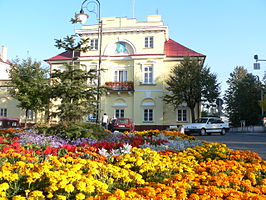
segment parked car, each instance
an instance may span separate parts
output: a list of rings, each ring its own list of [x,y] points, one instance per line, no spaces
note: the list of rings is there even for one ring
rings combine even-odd
[[[117,118],[115,121],[114,126],[113,124],[113,128],[114,132],[115,130],[120,131],[133,131],[135,128],[135,126],[132,119],[128,118]]]
[[[20,126],[20,119],[18,118],[12,118],[4,117],[0,117],[0,129],[5,128],[19,128]]]
[[[108,126],[108,131],[109,129],[112,133],[114,130],[114,125],[117,119],[116,118],[112,118],[109,123]]]
[[[222,121],[221,118],[215,117],[202,117],[197,120],[196,123],[187,124],[182,127],[184,133],[188,135],[189,135],[192,133],[198,133],[201,135],[207,135],[205,134],[211,135],[211,133],[220,133],[221,135],[225,135],[229,130],[229,123],[227,122]]]

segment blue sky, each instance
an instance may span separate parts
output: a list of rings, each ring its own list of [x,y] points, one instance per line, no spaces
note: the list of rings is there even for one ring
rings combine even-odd
[[[207,56],[205,64],[217,75],[223,91],[227,88],[226,81],[233,70],[235,66],[243,66],[250,72],[262,76],[266,68],[266,62],[261,62],[261,70],[257,71],[253,71],[254,55],[257,54],[262,59],[266,59],[266,0],[157,0],[135,0],[135,11],[134,16],[139,21],[145,21],[147,15],[152,15],[158,12],[162,17],[165,25],[169,26],[170,38],[178,42],[183,45]],[[80,10],[82,0],[11,0],[0,0],[0,45],[7,45],[8,49],[8,58],[11,60],[17,56],[22,59],[29,56],[37,60],[43,60],[63,52],[54,47],[54,39],[59,39],[68,35],[73,34],[75,28],[69,21],[72,16]],[[102,17],[133,17],[132,0],[101,0],[101,9]],[[90,23],[96,23],[95,18],[92,14]]]

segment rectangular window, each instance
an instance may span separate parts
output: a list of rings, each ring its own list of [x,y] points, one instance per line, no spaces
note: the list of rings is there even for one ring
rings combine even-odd
[[[153,36],[148,36],[150,37],[145,37],[145,48],[153,48],[154,46],[154,40]]]
[[[98,50],[98,39],[91,39],[90,42],[90,46],[91,50]]]
[[[97,65],[91,64],[93,65],[91,65],[85,69],[87,70],[85,71],[89,72],[90,70],[92,76],[91,77],[87,79],[87,84],[91,86],[96,86],[98,82],[97,75]]]
[[[3,117],[7,117],[7,108],[1,108],[0,111],[0,116]]]
[[[118,118],[124,118],[125,117],[124,113],[125,115],[124,109],[116,109],[115,112],[115,117]]]
[[[178,111],[177,109],[177,121],[182,122],[188,121],[187,120],[187,110],[183,109],[179,109]]]
[[[153,109],[144,109],[144,122],[152,122],[153,120]]]
[[[121,82],[128,81],[128,71],[126,70],[118,70],[114,72],[114,82]]]
[[[146,84],[152,84],[153,82],[153,66],[145,66],[144,69],[144,81],[142,81]]]
[[[34,118],[35,112],[32,110],[28,110],[26,114],[27,116],[26,115],[27,119],[28,120],[33,120]]]

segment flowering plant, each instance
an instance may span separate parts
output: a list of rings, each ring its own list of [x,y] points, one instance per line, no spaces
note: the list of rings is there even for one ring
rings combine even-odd
[[[133,90],[134,86],[134,83],[131,81],[124,81],[122,82],[105,82],[105,85],[110,88],[114,90]]]

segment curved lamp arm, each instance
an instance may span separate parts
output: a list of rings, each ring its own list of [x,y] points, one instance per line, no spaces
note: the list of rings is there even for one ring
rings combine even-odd
[[[100,22],[101,14],[100,7],[101,5],[99,0],[90,1],[86,0],[84,0],[82,4],[81,5],[81,9],[79,14],[76,14],[76,18],[79,19],[80,23],[82,24],[86,23],[87,20],[89,16],[84,12],[84,8],[85,9],[89,12],[95,13],[97,18],[98,18],[99,24]],[[88,5],[92,5],[93,4],[97,6],[97,13],[95,7],[93,9],[89,9]]]

